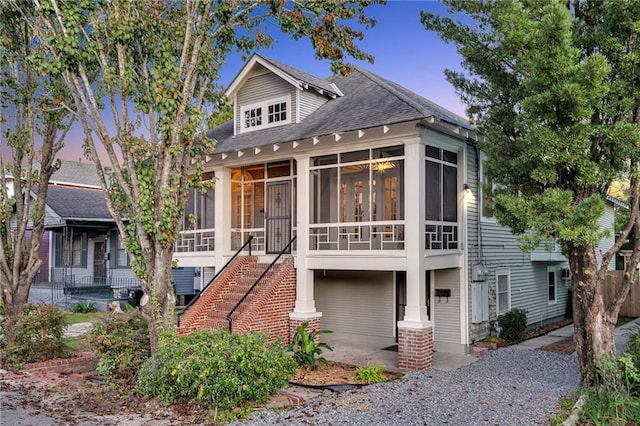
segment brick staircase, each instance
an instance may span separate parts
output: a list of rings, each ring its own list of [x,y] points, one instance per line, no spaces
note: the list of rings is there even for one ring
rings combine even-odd
[[[289,257],[272,267],[232,315],[232,331],[240,333],[250,330],[266,330],[273,336],[280,336],[285,341],[289,341],[289,323],[288,314],[293,311],[295,300],[295,286],[296,278],[293,259]],[[230,328],[226,317],[233,308],[268,267],[268,264],[258,263],[256,256],[245,256],[236,259],[203,293],[200,297],[181,317],[178,329],[179,333],[186,334],[204,328]]]

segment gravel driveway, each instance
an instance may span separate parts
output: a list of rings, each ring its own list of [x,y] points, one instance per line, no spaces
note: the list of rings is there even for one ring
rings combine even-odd
[[[402,379],[387,383],[367,386],[358,390],[339,393],[325,392],[317,397],[308,400],[302,405],[293,409],[279,412],[268,410],[257,412],[240,424],[263,425],[470,425],[546,425],[557,409],[560,399],[578,387],[580,378],[576,355],[561,355],[541,350],[523,350],[504,348],[496,351],[490,351],[487,356],[470,365],[449,372],[430,370],[408,374]]]

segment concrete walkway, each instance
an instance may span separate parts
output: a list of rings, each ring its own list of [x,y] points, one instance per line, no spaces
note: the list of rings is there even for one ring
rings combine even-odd
[[[574,335],[573,323],[566,326],[552,331],[544,335],[521,342],[515,345],[509,346],[510,348],[521,349],[537,349],[563,340]],[[640,325],[640,318],[637,318],[615,329],[615,340],[617,355],[621,354],[628,346],[628,335],[632,330]]]

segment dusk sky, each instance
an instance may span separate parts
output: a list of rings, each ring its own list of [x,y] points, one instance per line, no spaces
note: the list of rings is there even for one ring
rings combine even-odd
[[[443,43],[436,34],[426,30],[419,20],[419,14],[422,9],[442,13],[446,10],[442,5],[433,1],[399,1],[389,0],[386,6],[375,5],[369,8],[369,15],[378,18],[377,25],[366,33],[364,40],[359,43],[363,50],[374,55],[375,63],[356,61],[351,62],[385,78],[397,83],[464,117],[465,109],[451,86],[446,80],[443,73],[445,69],[460,69],[460,57],[453,46]],[[259,51],[264,55],[321,78],[325,78],[331,75],[329,62],[315,59],[313,49],[309,41],[305,39],[295,42],[283,35],[271,48]],[[69,135],[65,144],[59,155],[62,159],[87,161],[81,152],[81,133],[79,129]],[[219,83],[226,87],[237,74],[244,63],[238,55],[234,55],[227,63],[222,72],[222,78]]]

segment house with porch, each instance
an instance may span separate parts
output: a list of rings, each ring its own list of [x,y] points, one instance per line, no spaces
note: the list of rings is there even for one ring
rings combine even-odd
[[[108,301],[124,298],[130,289],[138,289],[141,285],[130,267],[128,254],[123,246],[115,223],[107,207],[94,164],[86,162],[62,160],[60,168],[52,175],[49,184],[45,209],[45,232],[42,238],[40,256],[43,262],[35,280],[36,284],[48,284],[63,290],[64,294],[81,297],[85,296],[93,301],[102,302],[105,308]],[[193,294],[193,268],[174,269],[174,277],[177,293],[183,296]]]
[[[478,135],[467,120],[388,80],[358,67],[348,74],[321,79],[256,53],[248,60],[225,92],[234,105],[234,118],[207,133],[218,144],[205,163],[206,179],[215,179],[215,187],[204,193],[193,193],[186,211],[189,217],[173,256],[180,266],[196,268],[202,292],[180,317],[179,330],[186,333],[201,327],[229,327],[233,332],[260,328],[288,341],[300,323],[307,321],[311,327],[331,330],[355,341],[377,342],[380,348],[397,345],[399,369],[420,370],[431,366],[433,351],[467,353],[472,343],[487,336],[498,315],[517,306],[532,312],[531,324],[564,316],[567,294],[566,261],[561,254],[545,250],[523,255],[510,232],[482,211],[482,155],[477,146]]]

